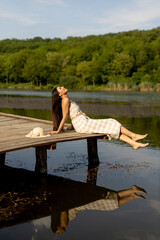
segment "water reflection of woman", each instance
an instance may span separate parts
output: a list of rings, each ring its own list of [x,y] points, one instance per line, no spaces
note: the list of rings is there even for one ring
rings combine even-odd
[[[52,113],[53,127],[53,131],[49,132],[51,134],[56,134],[60,133],[69,114],[71,119],[72,125],[76,132],[83,133],[103,133],[107,135],[109,139],[113,138],[115,139],[119,139],[131,145],[135,150],[141,147],[145,147],[149,145],[149,143],[141,143],[136,141],[146,138],[145,137],[149,134],[142,135],[134,133],[128,130],[124,127],[117,121],[116,120],[111,118],[105,119],[91,119],[83,113],[78,105],[74,102],[69,99],[67,93],[68,89],[67,89],[63,87],[56,87],[52,92]]]
[[[101,199],[85,204],[84,205],[69,209],[65,211],[55,211],[55,209],[52,209],[52,216],[51,227],[54,233],[62,233],[66,232],[66,228],[70,221],[71,221],[81,212],[85,210],[95,210],[110,211],[114,210],[118,208],[124,204],[131,201],[131,200],[140,198],[145,199],[145,197],[141,195],[136,194],[139,193],[145,193],[147,192],[143,189],[134,185],[129,189],[123,190],[117,192],[112,190],[108,190],[104,188],[101,190]],[[99,187],[100,188],[102,189],[103,188]]]

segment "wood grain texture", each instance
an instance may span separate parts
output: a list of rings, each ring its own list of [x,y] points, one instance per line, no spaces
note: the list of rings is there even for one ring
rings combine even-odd
[[[53,122],[44,120],[27,117],[20,116],[11,114],[1,113],[0,114],[0,154],[2,154],[11,151],[23,149],[33,147],[47,146],[52,144],[69,141],[81,140],[91,138],[98,138],[103,137],[106,135],[104,134],[94,134],[78,133],[73,130],[66,130],[58,134],[53,135],[48,137],[34,138],[27,138],[26,136],[33,128],[37,127],[41,127],[44,129],[45,133],[52,130],[52,123]],[[69,124],[66,124],[65,127],[69,126]]]

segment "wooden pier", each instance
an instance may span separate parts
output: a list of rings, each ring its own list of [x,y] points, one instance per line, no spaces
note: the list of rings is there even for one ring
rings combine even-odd
[[[9,114],[1,113],[0,111],[0,167],[3,167],[5,163],[5,156],[7,152],[28,148],[32,147],[36,149],[36,161],[35,172],[42,174],[47,174],[47,149],[52,149],[53,145],[68,141],[73,141],[87,139],[88,153],[88,160],[89,164],[99,163],[98,155],[97,144],[97,138],[101,138],[105,136],[105,134],[88,134],[78,133],[73,130],[66,130],[58,134],[47,137],[31,138],[27,138],[25,135],[29,133],[33,128],[38,127],[42,127],[46,133],[47,132],[52,130],[52,121],[43,120],[32,118]],[[66,124],[65,127],[66,127],[70,124]]]

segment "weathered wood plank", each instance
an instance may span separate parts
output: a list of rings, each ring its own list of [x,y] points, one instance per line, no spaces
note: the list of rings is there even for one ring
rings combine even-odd
[[[4,117],[0,116],[0,122],[12,121],[13,119],[8,117]]]
[[[38,142],[41,143],[54,142],[58,141],[59,142],[68,141],[73,138],[73,140],[78,140],[85,139],[91,137],[99,137],[103,135],[95,134],[86,134],[80,133],[82,134],[77,133],[74,131],[66,132],[50,136],[51,137],[34,138],[29,138],[25,137],[25,135],[21,136],[23,135],[20,136],[20,133],[17,137],[15,136],[10,136],[10,140],[11,140],[13,144],[16,144],[12,141],[17,139],[22,140],[23,140],[24,143],[28,144],[32,143],[31,144]],[[2,145],[4,144],[2,143],[1,143]]]
[[[6,126],[6,129],[8,125],[8,127],[12,126],[16,126],[15,127],[19,125],[19,124],[23,125],[31,123],[32,124],[36,124],[34,122],[30,122],[26,120],[22,120],[24,121],[18,119],[14,119],[11,121],[6,121],[0,122],[1,127],[2,126]]]
[[[35,125],[43,124],[47,125],[52,126],[52,124],[48,124],[41,122],[43,123],[37,122],[24,120],[20,120],[16,119],[12,121],[8,121],[7,123],[5,122],[1,122],[1,125],[6,125],[6,128],[8,124],[17,125],[20,123],[21,124],[30,124],[28,123],[33,124],[37,124]]]
[[[0,134],[11,135],[9,134],[15,132],[16,134],[17,135],[22,132],[23,133],[26,135],[27,134],[34,128],[37,127],[41,127],[45,129],[43,130],[47,129],[47,131],[50,130],[50,131],[52,130],[52,126],[47,125],[43,124],[35,124],[31,123],[23,124],[20,123],[16,125],[2,126],[2,128],[0,130]],[[0,125],[1,127],[1,123]]]
[[[54,139],[54,136],[46,138],[42,140],[42,138],[40,139],[30,139],[30,141],[26,142],[21,142],[23,141],[17,142],[16,140],[16,144],[12,142],[6,146],[6,144],[2,145],[0,143],[0,153],[12,151],[17,150],[34,147],[41,146],[45,146],[51,144],[63,142],[70,141],[79,140],[83,140],[89,138],[96,137],[98,138],[105,135],[99,135],[94,134],[93,136],[90,134],[81,134],[83,135],[77,134],[76,135],[72,134],[74,135],[70,135],[67,137],[55,137]]]
[[[52,124],[52,121],[38,119],[24,116],[22,116],[11,114],[4,113],[0,112],[0,116],[4,116],[12,118],[16,119],[14,118],[18,119],[27,120],[31,121],[44,123],[48,124]]]

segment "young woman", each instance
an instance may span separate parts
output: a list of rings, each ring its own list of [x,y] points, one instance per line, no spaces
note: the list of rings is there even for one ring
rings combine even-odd
[[[83,113],[79,106],[74,102],[69,99],[67,93],[68,89],[67,89],[63,87],[58,87],[52,90],[52,113],[53,127],[53,131],[49,132],[51,134],[56,134],[60,133],[68,116],[70,116],[73,128],[74,128],[76,132],[83,133],[103,133],[107,135],[109,139],[109,140],[113,138],[115,139],[119,139],[131,145],[135,150],[141,147],[145,147],[149,145],[149,143],[144,144],[144,143],[137,142],[137,141],[145,138],[148,134],[142,135],[134,133],[128,130],[124,127],[117,121],[116,120],[111,118],[105,119],[91,119]]]

